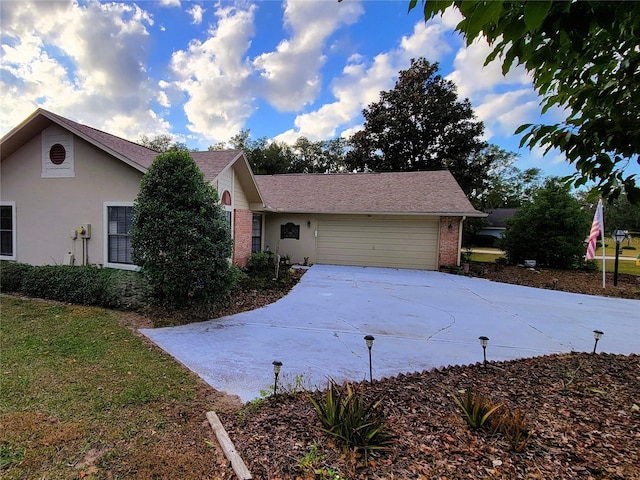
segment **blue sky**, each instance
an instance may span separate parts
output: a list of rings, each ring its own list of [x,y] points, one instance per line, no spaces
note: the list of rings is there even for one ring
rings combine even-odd
[[[0,5],[2,56],[0,67],[0,134],[5,134],[40,106],[71,119],[135,141],[143,135],[168,134],[198,150],[228,139],[242,129],[250,129],[253,138],[266,137],[293,144],[300,135],[317,141],[349,135],[362,127],[361,109],[378,99],[379,91],[392,89],[399,71],[408,67],[412,58],[424,57],[440,64],[441,74],[455,82],[461,99],[468,96],[478,117],[485,122],[487,141],[520,154],[518,168],[540,167],[546,175],[566,175],[574,170],[554,151],[543,157],[541,150],[518,149],[519,138],[512,136],[519,124],[540,122],[539,100],[524,69],[516,69],[503,78],[498,64],[482,67],[490,47],[480,41],[467,48],[453,29],[459,19],[453,10],[425,24],[419,8],[407,14],[408,1],[363,1],[355,0],[228,2],[182,1],[86,2],[2,1]],[[553,123],[562,117],[554,110],[543,119]]]

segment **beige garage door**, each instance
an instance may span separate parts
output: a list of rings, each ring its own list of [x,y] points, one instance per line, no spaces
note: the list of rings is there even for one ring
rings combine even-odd
[[[350,265],[426,269],[435,270],[437,262],[438,228],[438,220],[413,217],[381,216],[368,217],[364,216],[332,217],[320,220],[318,224],[316,262],[322,264]]]

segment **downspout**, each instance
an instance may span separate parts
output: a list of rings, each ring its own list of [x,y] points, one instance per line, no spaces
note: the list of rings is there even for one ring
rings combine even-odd
[[[458,245],[457,266],[460,266],[461,259],[462,239],[463,228],[463,224],[466,218],[466,216],[462,216],[459,225]]]

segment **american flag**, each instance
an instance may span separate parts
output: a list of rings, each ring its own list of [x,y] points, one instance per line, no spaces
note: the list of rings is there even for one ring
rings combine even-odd
[[[602,201],[600,198],[595,212],[591,229],[588,242],[585,260],[590,260],[595,258],[596,244],[598,237],[601,236],[604,238],[604,229],[603,208]]]

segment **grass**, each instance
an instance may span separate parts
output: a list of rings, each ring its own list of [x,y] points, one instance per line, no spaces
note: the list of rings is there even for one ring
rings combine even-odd
[[[472,261],[476,262],[493,263],[497,259],[504,256],[499,249],[495,249],[481,248],[481,250],[486,251],[492,250],[496,253],[473,253],[471,259]],[[637,266],[635,261],[625,260],[619,260],[619,264],[618,269],[619,273],[630,274],[640,276],[640,266]],[[640,252],[640,248],[637,250],[621,250],[620,255],[636,259],[635,258]],[[607,259],[605,263],[606,271],[609,272],[614,272],[614,260]],[[599,267],[601,267],[601,249],[598,249],[596,255]],[[613,249],[607,248],[606,253],[607,256],[615,256],[615,250]]]
[[[0,425],[0,477],[8,479],[29,478],[152,478],[172,478],[172,473],[162,469],[183,453],[178,445],[172,451],[171,437],[186,435],[190,416],[198,415],[197,425],[203,421],[205,408],[197,399],[198,381],[174,361],[118,323],[117,313],[95,308],[55,304],[2,297],[0,301],[1,312],[0,335],[1,354]],[[199,452],[208,447],[193,448],[193,464],[198,465]],[[201,471],[196,477],[207,478]],[[178,476],[188,478],[185,471]]]

